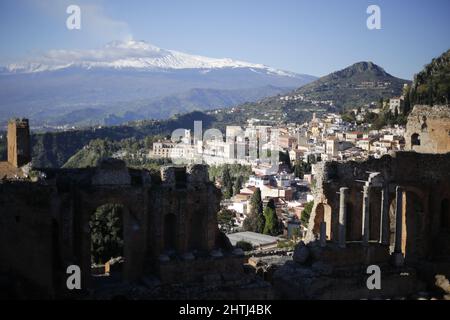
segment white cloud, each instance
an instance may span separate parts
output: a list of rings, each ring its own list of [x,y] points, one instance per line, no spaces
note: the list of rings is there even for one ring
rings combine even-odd
[[[98,49],[84,50],[51,50],[41,56],[35,56],[34,58],[24,62],[19,62],[8,65],[7,69],[11,72],[36,72],[61,69],[71,66],[76,66],[84,68],[134,68],[144,70],[159,68],[168,69],[185,69],[198,68],[202,69],[217,68],[230,68],[243,67],[252,68],[254,72],[262,71],[291,76],[291,74],[262,65],[228,59],[219,59],[187,54],[177,51],[162,49],[143,41],[138,41],[131,40],[127,41],[114,41],[103,47]]]
[[[52,50],[46,53],[39,61],[42,63],[56,65],[62,65],[71,63],[92,62],[101,62],[105,63],[112,62],[122,59],[131,59],[148,58],[155,59],[162,58],[170,54],[170,52],[141,41],[114,41],[99,49],[87,50]]]
[[[126,40],[130,40],[133,38],[129,27],[127,23],[122,21],[113,19],[105,14],[103,8],[97,5],[81,5],[82,22],[82,28],[85,27],[89,33],[94,34],[100,37],[104,40],[108,41],[113,39]]]
[[[81,32],[84,37],[94,38],[98,41],[103,43],[115,40],[130,40],[133,38],[130,27],[127,22],[112,17],[107,14],[105,9],[109,4],[105,1],[99,0],[95,1],[79,0],[30,0],[31,4],[41,12],[57,20],[65,21],[69,15],[66,12],[67,7],[71,5],[76,5],[80,7],[81,11],[81,30],[75,32]],[[60,26],[65,29],[65,23]]]

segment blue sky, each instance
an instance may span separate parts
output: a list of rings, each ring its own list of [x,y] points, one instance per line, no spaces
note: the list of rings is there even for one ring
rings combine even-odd
[[[146,41],[162,48],[219,58],[226,57],[256,63],[261,63],[285,70],[321,76],[345,67],[357,61],[367,60],[377,63],[393,75],[409,79],[433,58],[450,48],[450,0],[372,0],[316,0],[312,1],[290,0],[128,0],[100,0],[96,1],[80,0],[0,0],[0,64],[5,64],[40,54],[52,49],[92,49],[100,47],[113,40],[133,39]],[[65,24],[67,18],[66,9],[69,4],[78,4],[82,11],[82,30],[67,31]],[[371,3],[381,7],[382,30],[368,30],[366,26],[367,8]]]

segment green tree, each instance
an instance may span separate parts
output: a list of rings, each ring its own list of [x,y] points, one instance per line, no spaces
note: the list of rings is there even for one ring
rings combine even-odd
[[[300,229],[301,228],[297,227],[292,229],[291,238],[292,239],[294,240],[299,238],[301,233],[300,234]]]
[[[381,111],[384,107],[384,103],[383,98],[380,98],[379,103],[379,107]]]
[[[422,71],[415,75],[413,83],[411,86],[410,95],[410,103],[411,107],[417,104],[427,104],[431,105],[444,104],[448,104],[450,97],[450,50],[448,50],[440,56],[434,59],[427,65],[426,65]]]
[[[234,211],[227,209],[224,209],[220,210],[217,216],[217,221],[220,226],[221,230],[227,233],[231,232],[234,225],[236,215]]]
[[[265,225],[264,228],[263,232],[264,234],[273,235],[277,235],[279,232],[279,223],[278,218],[276,212],[274,201],[273,199],[270,199],[269,202],[264,210]]]
[[[301,222],[304,227],[308,227],[310,217],[311,213],[314,203],[315,202],[311,201],[307,203],[306,204],[301,214]]]
[[[233,195],[233,186],[232,179],[230,173],[229,166],[225,166],[222,175],[222,188],[225,200],[226,199],[228,199],[232,197]]]
[[[310,163],[302,161],[303,171],[306,174],[310,174],[312,169],[312,167]]]
[[[433,82],[432,78],[430,78],[428,84],[428,104],[431,106],[433,106],[434,100],[434,93]]]
[[[239,194],[241,189],[242,189],[242,176],[238,176],[235,180],[234,187],[234,195]]]
[[[263,233],[265,225],[265,218],[263,212],[263,205],[261,197],[261,192],[259,188],[257,188],[251,198],[250,203],[250,212],[247,218],[245,219],[243,224],[244,230],[249,231],[260,233]]]
[[[316,156],[313,154],[309,154],[307,157],[307,161],[309,165],[314,164],[318,163],[317,162]]]
[[[289,153],[290,152],[287,152],[279,151],[279,158],[280,162],[284,163],[289,169],[292,169]]]
[[[240,248],[244,251],[249,251],[253,250],[253,245],[250,243],[246,241],[240,240],[242,241],[238,241],[235,246],[236,248]]]
[[[298,160],[295,162],[294,169],[294,173],[295,177],[302,179],[304,178],[304,167],[302,162]]]
[[[407,115],[409,112],[411,108],[411,99],[410,101],[411,95],[411,87],[410,85],[406,85],[404,89],[403,95],[404,97],[404,106],[402,112],[403,115]]]
[[[256,188],[256,189],[253,195],[252,196],[250,203],[251,205],[251,213],[254,214],[261,214],[263,210],[263,204],[261,196],[261,192],[260,188]]]
[[[342,114],[342,120],[349,123],[352,123],[356,121],[356,116],[354,112],[352,111],[347,111]]]
[[[91,239],[91,257],[92,263],[105,263],[110,259],[122,255],[123,245],[122,207],[114,204],[108,204],[98,208],[90,219]]]
[[[233,183],[231,182],[226,185],[226,189],[225,194],[228,196],[225,198],[230,198],[232,197],[234,192],[233,189]]]

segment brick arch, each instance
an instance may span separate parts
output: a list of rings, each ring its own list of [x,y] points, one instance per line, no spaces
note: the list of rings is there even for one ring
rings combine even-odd
[[[326,224],[326,232],[327,240],[331,240],[333,236],[332,231],[332,210],[331,206],[326,203],[323,202],[316,204],[314,212],[315,214],[314,218],[314,222],[313,233],[318,236],[320,235],[320,226],[321,222],[325,222]]]
[[[425,257],[426,247],[427,230],[426,228],[427,224],[426,220],[427,216],[427,201],[425,192],[419,188],[410,186],[405,188],[403,195],[403,223],[404,227],[402,231],[402,250],[407,260],[415,260]]]
[[[79,199],[80,205],[76,208],[74,224],[75,231],[74,250],[78,265],[80,265],[82,273],[82,285],[90,286],[92,280],[90,272],[91,264],[91,233],[89,225],[91,217],[98,208],[106,204],[114,204],[119,205],[122,209],[123,239],[123,256],[125,261],[122,274],[122,279],[127,280],[133,280],[140,271],[140,263],[142,259],[139,257],[140,251],[136,249],[136,243],[140,243],[139,238],[141,238],[145,228],[143,217],[145,214],[145,206],[138,195],[130,191],[126,192],[123,186],[118,185],[113,187],[107,187],[97,186],[87,191],[81,190],[77,190],[76,194]]]
[[[62,279],[67,279],[66,268],[70,265],[78,265],[81,269],[81,287],[88,290],[91,286],[89,217],[96,208],[106,203],[116,203],[125,207],[124,228],[125,256],[127,262],[125,266],[125,280],[133,281],[150,271],[160,276],[165,275],[160,267],[164,260],[161,256],[163,239],[163,218],[166,213],[174,213],[179,220],[178,241],[180,245],[180,254],[185,253],[188,238],[186,220],[195,212],[202,215],[205,222],[202,234],[205,252],[217,248],[229,249],[227,245],[218,241],[217,214],[220,207],[220,192],[208,178],[207,167],[202,165],[187,166],[186,179],[182,189],[178,189],[174,166],[163,167],[159,175],[150,173],[146,170],[127,168],[124,163],[109,160],[95,168],[61,169],[38,169],[45,174],[45,180],[49,183],[37,183],[26,180],[0,184],[0,223],[9,226],[0,232],[0,268],[12,271],[19,276],[27,278],[32,283],[46,292],[45,297],[53,295],[59,283],[58,276],[59,263],[62,262]],[[178,271],[169,271],[169,277],[178,275]],[[67,289],[64,281],[62,290],[66,293]],[[17,252],[21,253],[21,259],[17,259]]]
[[[396,215],[395,217],[396,211],[395,213],[396,207],[396,202],[395,193],[390,193],[389,196],[389,212],[388,216],[389,226],[389,245],[391,254],[394,251],[395,243],[396,221]]]
[[[420,146],[421,144],[420,134],[416,133],[413,133],[410,137],[410,141],[411,149],[414,149],[414,146]]]
[[[369,234],[370,236],[370,240],[375,241],[380,241],[380,234],[381,222],[382,218],[381,215],[382,209],[381,204],[382,206],[381,199],[381,188],[371,188],[370,193],[370,200],[369,204],[370,208],[369,207],[370,213],[370,223],[369,221],[370,230]]]
[[[93,232],[91,224],[93,218],[96,211],[105,206],[110,205],[115,206],[116,212],[119,219],[119,224],[121,228],[119,236],[123,242],[120,252],[116,252],[117,256],[113,256],[110,258],[116,258],[120,256],[124,258],[124,264],[122,267],[122,273],[119,278],[124,279],[127,270],[126,270],[130,256],[129,247],[128,243],[131,241],[128,237],[127,233],[125,230],[125,219],[129,219],[129,209],[121,203],[112,201],[110,202],[105,202],[96,207],[94,210],[90,211],[89,224],[89,241],[91,246],[89,251],[92,258],[92,232]],[[107,260],[101,262],[105,264]],[[109,259],[106,256],[105,259]]]

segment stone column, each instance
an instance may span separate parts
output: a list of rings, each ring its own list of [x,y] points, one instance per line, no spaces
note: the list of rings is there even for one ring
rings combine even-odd
[[[326,221],[325,223],[324,221],[320,223],[320,245],[321,247],[325,247],[326,245]]]
[[[389,223],[389,188],[387,184],[381,191],[381,212],[380,233],[380,243],[384,245],[389,245],[390,228]]]
[[[402,227],[403,221],[402,207],[403,203],[402,199],[403,191],[401,187],[397,186],[396,189],[396,205],[395,216],[396,220],[395,239],[395,244],[393,256],[394,260],[394,266],[403,266],[404,258],[402,252]]]
[[[339,218],[339,227],[338,231],[339,239],[338,238],[339,243],[339,247],[344,248],[346,247],[346,212],[347,214],[346,205],[346,196],[348,191],[348,187],[341,187],[340,190],[340,197]]]
[[[368,246],[370,238],[370,186],[368,185],[364,185],[363,190],[363,198],[362,219],[362,243],[364,246]]]

